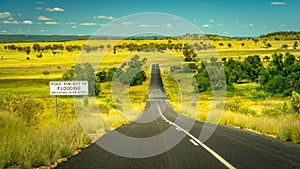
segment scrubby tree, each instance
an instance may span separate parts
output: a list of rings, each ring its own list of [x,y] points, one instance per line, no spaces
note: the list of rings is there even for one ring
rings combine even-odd
[[[297,49],[298,45],[298,41],[295,41],[293,45],[293,49]]]
[[[125,85],[135,86],[140,85],[147,79],[146,74],[142,68],[146,63],[147,61],[147,59],[145,58],[141,60],[140,61],[140,56],[136,55],[135,56],[131,58],[129,62],[124,63],[121,69],[117,69],[115,72],[115,76],[114,76],[116,81],[120,82]]]
[[[287,44],[283,44],[281,48],[284,50],[287,50],[289,46]]]
[[[270,57],[266,55],[267,56],[264,56],[263,60],[267,62],[269,62],[271,58]]]
[[[91,64],[87,63],[82,63],[84,64],[76,64],[74,67],[74,68],[67,70],[63,75],[63,79],[66,80],[81,80],[88,81],[88,87],[89,95],[92,96],[98,96],[100,93],[100,84],[97,82],[96,81],[94,70]]]
[[[41,51],[41,47],[40,44],[35,44],[37,43],[33,44],[33,48],[34,52],[40,52]]]
[[[259,43],[259,39],[253,38],[255,39],[252,39],[255,45],[256,48],[258,41]]]
[[[47,76],[51,73],[49,71],[43,71],[43,75]]]
[[[227,48],[232,48],[232,44],[230,43],[229,42],[227,46],[229,47]]]
[[[291,103],[291,108],[292,112],[299,114],[300,114],[300,94],[294,91],[292,92]]]

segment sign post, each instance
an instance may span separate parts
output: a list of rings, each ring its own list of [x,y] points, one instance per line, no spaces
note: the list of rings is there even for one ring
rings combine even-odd
[[[88,95],[88,81],[50,81],[49,86],[50,84],[50,95],[54,95],[56,98],[56,119],[58,119],[58,96],[68,96],[66,95],[73,96],[83,96]]]

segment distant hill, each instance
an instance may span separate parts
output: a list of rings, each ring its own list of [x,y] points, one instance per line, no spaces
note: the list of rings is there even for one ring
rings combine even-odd
[[[0,35],[0,43],[6,43],[29,42],[60,42],[76,40],[101,39],[107,39],[114,40],[127,39],[140,40],[145,39],[143,40],[167,39],[171,37],[157,36],[137,36],[129,37],[107,36],[93,36],[91,39],[91,35],[80,36],[76,35]],[[214,41],[224,41],[234,39],[250,39],[250,37],[231,37],[223,36],[212,34],[191,34],[187,33],[187,34],[180,36],[174,37],[175,39],[190,40],[206,40],[208,39]],[[259,39],[274,40],[300,40],[300,31],[283,31],[281,32],[277,32],[269,33],[265,35],[261,35],[258,37],[255,37]]]
[[[76,40],[85,40],[89,38],[91,36],[81,36],[63,35],[0,35],[0,43],[8,43],[25,42],[58,42]]]
[[[280,31],[282,32],[278,32],[268,33],[269,34],[259,36],[258,38],[262,39],[273,40],[300,40],[300,31]]]
[[[185,35],[177,37],[178,39],[189,40],[207,40],[207,39],[215,41],[222,40],[227,40],[234,39],[234,38],[223,36],[212,34],[185,34]]]

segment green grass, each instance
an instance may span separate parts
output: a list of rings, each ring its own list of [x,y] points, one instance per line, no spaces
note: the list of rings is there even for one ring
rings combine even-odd
[[[4,167],[14,166],[24,168],[30,168],[34,166],[48,165],[55,162],[59,158],[67,157],[74,154],[75,151],[84,147],[89,143],[89,140],[78,124],[78,122],[75,118],[62,121],[55,122],[49,126],[38,125],[36,126],[29,126],[22,121],[19,117],[16,117],[7,112],[0,112],[1,125],[0,130],[2,137],[0,138],[2,146],[0,148],[0,168],[6,168]]]

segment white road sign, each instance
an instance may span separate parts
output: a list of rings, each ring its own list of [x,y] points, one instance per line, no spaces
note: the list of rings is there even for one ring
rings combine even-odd
[[[88,95],[88,81],[52,81],[48,84],[50,84],[50,95],[84,95]]]

